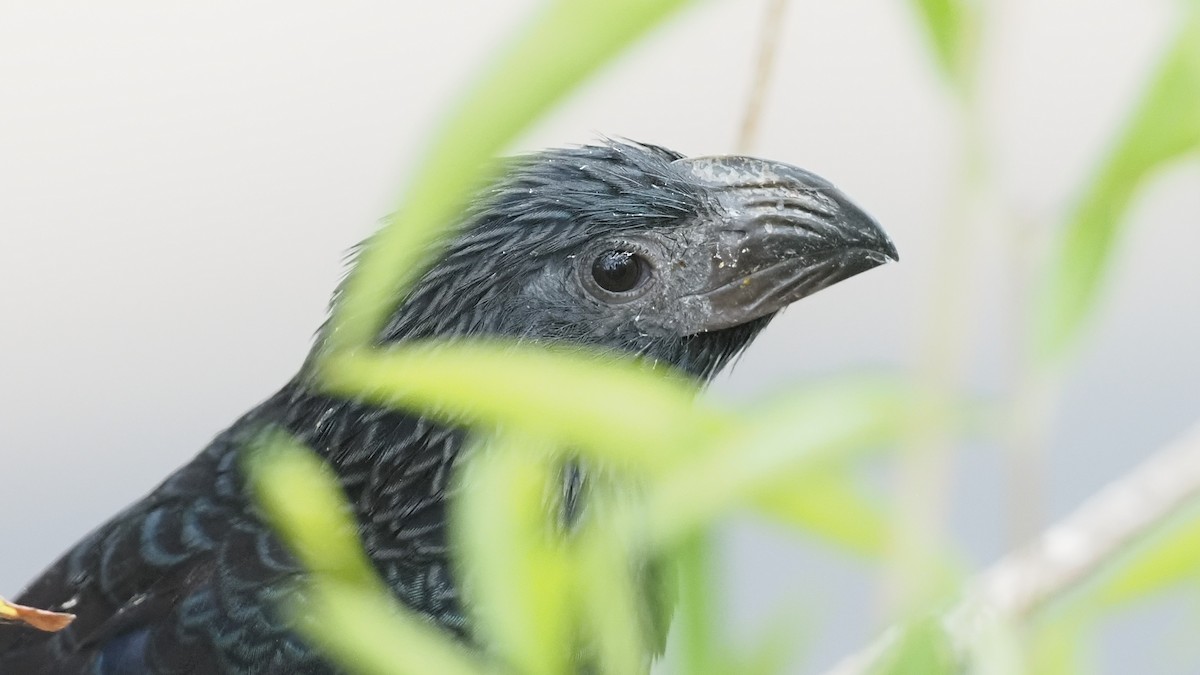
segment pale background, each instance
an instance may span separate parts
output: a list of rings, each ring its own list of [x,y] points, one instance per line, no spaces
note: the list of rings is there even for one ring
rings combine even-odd
[[[440,112],[473,70],[536,3],[531,0],[474,2],[76,3],[0,1],[0,542],[0,592],[10,596],[86,531],[155,485],[232,420],[283,383],[300,363],[342,269],[342,254],[388,212]],[[713,393],[735,401],[820,372],[910,364],[932,279],[933,244],[955,168],[952,108],[906,3],[889,0],[794,1],[789,10],[778,71],[756,154],[805,166],[833,180],[872,212],[894,236],[903,260],[804,300],[773,325]],[[1194,161],[1162,175],[1137,202],[1100,311],[1069,380],[1048,474],[1050,511],[1059,516],[1187,426],[1200,410],[1200,265],[1200,170]],[[993,4],[985,112],[1005,192],[1025,217],[1052,223],[1066,209],[1171,32],[1175,6],[1168,0],[1012,0]],[[702,3],[596,79],[520,144],[521,149],[584,142],[605,134],[659,143],[693,155],[730,152],[745,97],[763,3],[726,0]],[[875,585],[867,564],[761,525],[746,524],[729,532],[729,616],[737,634],[748,634],[783,601],[800,601],[813,636],[796,672],[820,668],[872,635]],[[971,252],[972,322],[972,379],[979,392],[997,391],[1011,366],[1010,303],[1003,238],[988,230]],[[1197,657],[1195,608],[1168,598],[1107,623],[1102,662],[1106,673],[1161,672],[1176,658]],[[957,465],[953,530],[974,561],[985,565],[1004,551],[1002,463],[992,447],[965,454]]]

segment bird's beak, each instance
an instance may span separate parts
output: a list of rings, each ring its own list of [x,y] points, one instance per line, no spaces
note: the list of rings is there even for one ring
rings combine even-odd
[[[681,331],[687,334],[730,328],[773,313],[801,298],[898,257],[895,246],[877,223],[826,180],[798,168],[780,163],[739,156],[684,158],[675,163],[714,196],[716,214],[706,235],[707,259],[699,262],[701,280],[694,292],[680,298],[687,319]]]

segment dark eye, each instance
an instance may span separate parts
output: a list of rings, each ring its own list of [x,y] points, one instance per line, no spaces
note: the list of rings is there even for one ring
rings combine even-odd
[[[644,279],[647,266],[642,257],[632,252],[616,250],[602,252],[595,260],[592,266],[592,276],[596,283],[605,290],[615,293],[627,292],[637,287]]]

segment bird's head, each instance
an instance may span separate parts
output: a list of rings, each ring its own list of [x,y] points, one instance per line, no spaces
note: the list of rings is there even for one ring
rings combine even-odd
[[[706,379],[748,344],[777,312],[800,298],[897,257],[895,247],[878,225],[830,183],[806,171],[781,163],[736,156],[687,158],[657,146],[611,142],[600,145],[548,151],[512,160],[496,183],[475,198],[458,233],[448,242],[439,261],[426,272],[391,317],[381,336],[386,343],[416,338],[496,335],[536,341],[561,341],[643,355]]]

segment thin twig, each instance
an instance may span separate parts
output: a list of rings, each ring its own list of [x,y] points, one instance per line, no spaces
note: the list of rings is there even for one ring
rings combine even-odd
[[[1128,474],[1096,493],[1073,513],[1042,534],[1038,539],[1002,559],[971,582],[959,602],[943,616],[942,623],[957,653],[962,659],[995,622],[1020,622],[1089,579],[1124,552],[1200,498],[1200,423]],[[902,634],[899,627],[892,627],[866,649],[837,664],[827,675],[853,675],[867,672],[887,655]]]
[[[765,109],[765,101],[774,69],[779,39],[782,32],[784,11],[788,0],[769,0],[764,14],[758,42],[759,49],[754,71],[754,78],[748,95],[736,144],[736,150],[742,153],[751,152],[756,141],[762,115]]]

